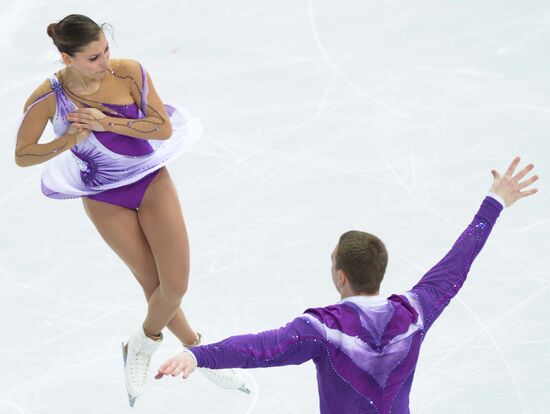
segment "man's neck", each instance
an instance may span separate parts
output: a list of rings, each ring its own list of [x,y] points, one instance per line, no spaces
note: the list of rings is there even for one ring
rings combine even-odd
[[[379,292],[377,292],[373,294],[365,293],[361,293],[350,291],[344,291],[346,292],[341,292],[341,300],[345,299],[349,297],[375,297],[379,296]]]

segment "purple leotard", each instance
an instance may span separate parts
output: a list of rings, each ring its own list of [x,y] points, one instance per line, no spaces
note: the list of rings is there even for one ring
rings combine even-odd
[[[88,198],[98,201],[100,201],[134,210],[138,210],[142,200],[149,185],[158,173],[160,170],[156,170],[141,179],[135,183],[109,190],[93,195],[88,196]]]
[[[172,136],[167,140],[147,139],[140,139],[114,133],[93,131],[85,140],[51,159],[45,163],[41,186],[44,194],[50,198],[63,199],[87,197],[133,209],[138,208],[147,187],[161,168],[188,148],[197,140],[201,133],[200,121],[194,119],[170,106],[165,104],[172,126]],[[59,80],[55,75],[50,77],[52,90],[36,99],[28,108],[23,117],[37,104],[53,94],[56,100],[56,110],[51,122],[56,136],[62,136],[70,126],[67,115],[78,108],[67,96]],[[132,104],[124,105],[105,104],[114,114],[118,113],[119,117],[135,119],[146,117],[148,92],[146,71],[141,67],[142,80],[141,91],[141,105]]]
[[[312,359],[316,366],[321,414],[361,413],[400,414],[409,414],[409,396],[421,345],[430,327],[462,286],[473,261],[483,246],[503,207],[495,198],[486,197],[473,220],[443,259],[424,275],[410,291],[400,295],[392,295],[388,298],[359,296],[347,298],[336,304],[322,308],[309,309],[282,328],[255,334],[235,336],[214,344],[191,348],[199,367],[216,368],[256,368],[300,364]]]
[[[91,199],[108,203],[134,210],[138,210],[147,188],[159,171],[160,170],[156,170],[134,183],[101,192],[97,194],[87,196]],[[106,132],[95,132],[95,136],[102,145],[112,151],[118,154],[132,156],[142,156],[150,154],[154,151],[151,145],[145,140],[105,131]],[[140,115],[138,105],[134,103],[130,105],[116,105],[102,104],[106,107],[112,107],[119,115],[110,114],[111,116],[132,119],[138,119]]]

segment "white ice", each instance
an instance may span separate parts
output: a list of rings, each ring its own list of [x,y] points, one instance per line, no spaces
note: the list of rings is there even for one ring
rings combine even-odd
[[[342,232],[358,228],[377,234],[386,242],[391,257],[382,294],[407,291],[447,250],[475,212],[491,183],[490,168],[504,169],[515,154],[535,163],[541,177],[539,194],[505,211],[472,269],[466,285],[438,321],[424,343],[411,395],[412,413],[475,413],[524,414],[547,413],[550,405],[549,214],[550,147],[549,2],[540,0],[413,0],[132,1],[2,0],[0,22],[1,74],[0,103],[4,131],[0,154],[0,414],[128,413],[119,344],[139,327],[146,309],[143,295],[126,267],[104,243],[84,213],[80,201],[54,201],[40,193],[40,167],[18,169],[13,161],[14,133],[26,98],[50,74],[61,67],[59,56],[46,34],[46,26],[75,11],[114,25],[113,57],[136,58],[148,69],[164,102],[183,106],[202,119],[205,134],[193,148],[169,166],[180,195],[192,245],[191,285],[183,306],[194,326],[211,340],[278,327],[310,307],[326,305],[339,300],[329,278],[330,253]],[[134,413],[318,413],[315,367],[310,363],[301,366],[252,371],[260,390],[256,399],[214,387],[203,378],[151,380],[146,394],[137,401]],[[180,349],[175,339],[170,335],[154,358],[153,368]]]

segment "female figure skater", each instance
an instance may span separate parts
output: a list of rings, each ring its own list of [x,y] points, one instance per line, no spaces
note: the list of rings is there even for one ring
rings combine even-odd
[[[533,168],[532,163],[515,173],[520,160],[516,157],[503,176],[493,170],[493,184],[477,213],[444,258],[425,274],[415,286],[406,293],[385,298],[379,295],[379,288],[385,272],[388,257],[384,244],[376,237],[365,232],[351,231],[342,235],[332,254],[332,280],[341,298],[340,302],[323,308],[309,309],[282,328],[253,335],[241,335],[228,338],[216,344],[196,347],[175,356],[161,365],[155,378],[159,379],[166,375],[188,377],[196,367],[223,368],[235,367],[250,368],[301,364],[312,359],[317,369],[320,410],[321,414],[357,413],[409,414],[409,396],[420,349],[426,333],[464,283],[471,265],[485,243],[501,211],[521,198],[535,194],[537,190],[527,188],[539,178],[535,175],[523,180]]]
[[[175,187],[165,166],[166,162],[176,157],[199,132],[192,122],[173,108],[162,103],[146,70],[136,61],[125,59],[110,60],[109,47],[101,26],[86,16],[73,14],[48,27],[47,32],[61,54],[65,67],[40,85],[26,102],[23,119],[17,135],[15,159],[18,166],[29,166],[47,162],[42,178],[42,191],[48,198],[63,199],[82,197],[84,209],[103,239],[127,265],[143,289],[148,303],[147,315],[142,325],[124,347],[126,383],[131,406],[142,392],[146,381],[150,358],[162,340],[162,330],[166,327],[186,346],[198,345],[201,337],[192,329],[180,307],[189,280],[189,244],[184,220]],[[221,376],[209,371],[206,376],[215,376],[214,381],[222,385],[224,380],[239,381],[240,375],[233,371],[226,371]],[[57,138],[47,143],[38,143],[48,120],[52,123]]]

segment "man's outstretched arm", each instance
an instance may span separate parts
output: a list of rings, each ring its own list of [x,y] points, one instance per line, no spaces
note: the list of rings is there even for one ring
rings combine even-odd
[[[484,245],[502,209],[511,205],[521,198],[537,193],[537,189],[526,189],[539,178],[535,175],[525,180],[522,179],[533,169],[534,165],[530,164],[514,175],[520,160],[517,156],[502,177],[495,169],[491,171],[494,179],[489,195],[485,198],[474,218],[460,236],[446,256],[423,276],[407,295],[412,301],[418,301],[425,329],[427,330],[462,286],[472,264]]]
[[[197,367],[216,369],[227,368],[250,368],[269,367],[301,364],[320,355],[323,348],[322,339],[303,317],[298,317],[283,327],[277,329],[254,334],[232,336],[220,342],[203,346],[194,347],[171,358],[161,365],[156,376],[157,380],[166,375],[176,376],[181,375],[185,378]]]

